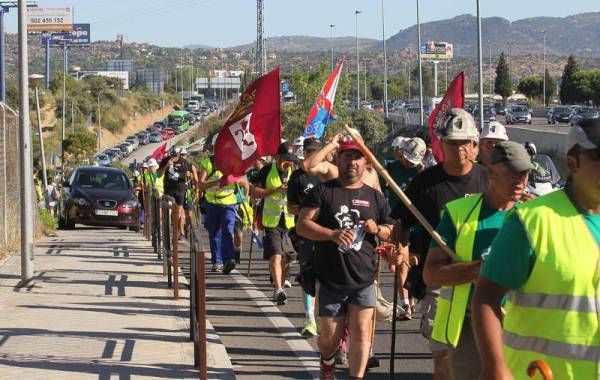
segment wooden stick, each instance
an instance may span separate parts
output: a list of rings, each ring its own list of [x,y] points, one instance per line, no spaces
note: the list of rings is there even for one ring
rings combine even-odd
[[[376,318],[377,312],[375,307],[372,319],[372,328],[370,340],[370,347],[369,354],[370,352],[370,357],[373,356],[374,340],[375,336],[376,324]],[[376,275],[376,281],[377,283],[375,291],[376,291],[376,303],[379,296],[380,290],[380,271],[381,255],[377,254]]]
[[[454,261],[462,261],[458,257],[435,230],[396,183],[384,167],[379,162],[375,156],[364,143],[358,132],[347,125],[343,126],[347,133],[352,137],[356,145],[367,159],[373,165],[375,169],[385,180],[390,187],[398,197],[406,206],[425,229],[432,237],[444,252]]]

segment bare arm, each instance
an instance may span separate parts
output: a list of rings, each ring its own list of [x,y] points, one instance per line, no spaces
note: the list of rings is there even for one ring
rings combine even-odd
[[[322,226],[316,223],[316,220],[319,214],[320,210],[319,208],[301,208],[296,227],[296,232],[303,237],[315,241],[332,241],[338,244],[342,244],[351,245],[354,239],[354,233],[350,230],[333,230]]]
[[[335,136],[331,142],[327,144],[320,150],[316,152],[304,160],[301,164],[303,170],[311,175],[318,175],[332,177],[328,179],[338,178],[337,166],[330,164],[326,159],[328,155],[332,154],[335,150],[339,148],[339,137]],[[335,173],[331,172],[335,170]]]
[[[476,341],[482,361],[482,371],[480,379],[502,380],[513,379],[513,378],[505,362],[503,351],[502,319],[501,302],[502,298],[508,290],[481,276],[478,281],[471,305],[472,319]]]
[[[279,191],[284,192],[282,191],[287,191],[287,186],[282,186],[278,188],[266,189],[253,185],[251,188],[252,197],[258,199],[267,197]]]
[[[208,173],[204,169],[200,172],[199,176],[198,185],[198,191],[204,191],[208,188],[215,186],[218,186],[219,182],[219,180],[207,181],[208,175]]]
[[[366,168],[366,169],[363,173],[362,179],[363,183],[371,187],[380,192],[382,192],[382,190],[380,184],[379,178],[375,170],[371,168]]]
[[[294,215],[298,215],[300,211],[300,206],[296,204],[292,203],[288,200],[287,207],[289,212]]]
[[[457,285],[470,282],[478,278],[481,264],[480,260],[467,263],[462,263],[452,262],[450,258],[441,248],[437,247],[429,250],[427,256],[423,273],[423,278],[427,285]]]

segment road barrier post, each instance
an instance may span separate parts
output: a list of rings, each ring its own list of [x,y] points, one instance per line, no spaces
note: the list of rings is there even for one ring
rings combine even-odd
[[[171,201],[166,198],[168,197],[163,197],[163,200],[161,204],[162,210],[162,242],[164,254],[163,255],[163,275],[167,275],[168,287],[170,288],[172,287],[171,270],[171,237],[170,230],[171,208]]]
[[[190,257],[191,265],[190,278],[191,282],[190,287],[190,338],[194,343],[194,364],[199,370],[200,379],[207,380],[207,350],[206,327],[205,259],[205,253],[201,246],[200,241],[198,213],[192,219],[190,229]]]
[[[180,207],[174,202],[172,202],[171,211],[172,242],[172,256],[173,278],[174,298],[177,299],[179,298],[179,281],[178,277],[179,267],[178,243],[179,235]]]

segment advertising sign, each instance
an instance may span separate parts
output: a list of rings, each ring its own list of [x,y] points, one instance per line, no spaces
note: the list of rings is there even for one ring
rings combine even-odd
[[[73,30],[73,16],[72,7],[58,7],[54,8],[32,7],[27,7],[27,29],[28,33],[43,32],[67,32]]]
[[[49,38],[50,40],[50,45],[58,45],[62,46],[65,41],[69,45],[89,45],[91,41],[90,38],[90,24],[73,24],[73,30],[69,32],[62,32],[56,33],[42,34],[42,44],[46,44],[46,39]]]
[[[445,42],[428,41],[421,44],[420,51],[422,59],[433,60],[448,60],[453,58],[453,44]]]

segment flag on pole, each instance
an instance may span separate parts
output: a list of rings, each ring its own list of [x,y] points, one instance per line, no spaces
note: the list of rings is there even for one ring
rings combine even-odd
[[[232,114],[228,119],[219,133],[215,143],[214,154],[215,167],[223,173],[223,184],[232,182],[234,178],[244,175],[247,170],[259,157],[275,155],[280,142],[281,131],[279,77],[280,70],[277,68],[262,76],[249,85],[240,97],[240,101]]]
[[[166,153],[166,147],[167,143],[164,143],[156,149],[156,150],[148,157],[153,158],[159,163],[162,161]]]
[[[329,121],[336,118],[332,111],[334,100],[343,64],[343,58],[342,58],[323,86],[317,97],[315,102],[309,113],[304,133],[304,137],[312,137],[321,138]]]
[[[452,108],[464,108],[465,80],[465,72],[461,71],[450,84],[441,102],[436,105],[428,120],[429,134],[431,141],[433,154],[437,162],[440,163],[444,161],[444,157],[441,145],[441,141],[435,131],[445,128],[445,124],[447,120],[447,112]]]

